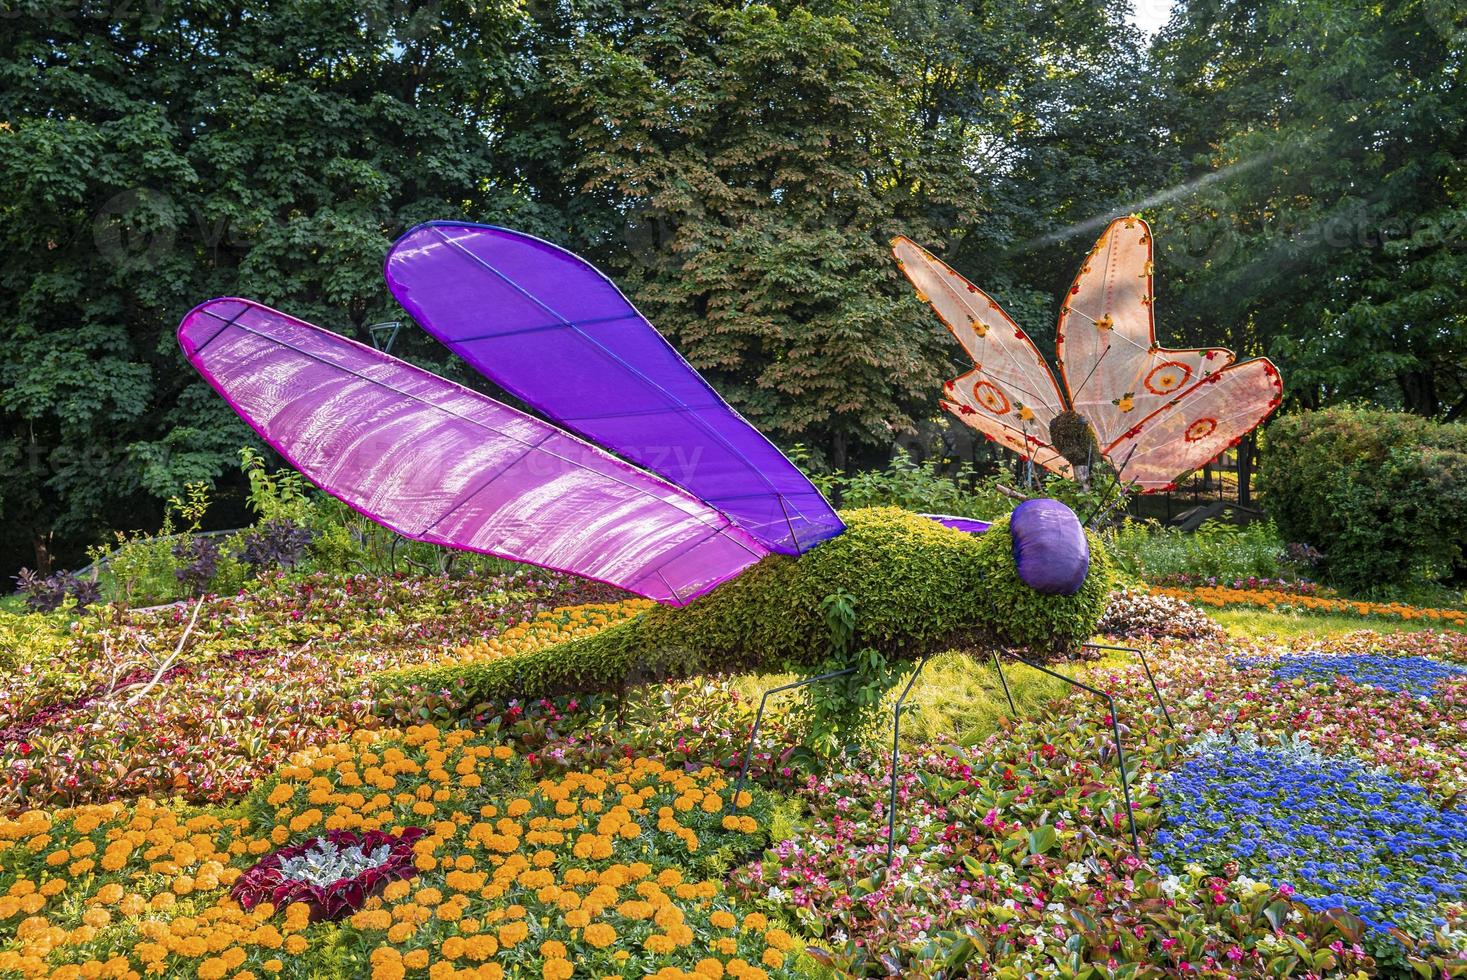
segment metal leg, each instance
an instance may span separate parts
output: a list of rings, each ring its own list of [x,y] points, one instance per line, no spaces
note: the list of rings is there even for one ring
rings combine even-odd
[[[998,652],[996,649],[991,651],[996,671],[1000,680],[1009,705],[1012,717],[1017,721],[1017,711],[1016,706],[1007,683],[1006,676],[1003,671]]]
[[[893,714],[893,732],[888,809],[888,832],[887,865],[890,866],[894,853],[895,825],[895,812],[897,800],[897,773],[899,754],[900,715],[907,697],[913,685],[928,661],[930,655],[921,658],[896,703]]]
[[[1138,648],[1130,648],[1097,644],[1083,644],[1081,648],[1095,650],[1106,650],[1135,653],[1139,658],[1169,728],[1175,727],[1160,692],[1143,651]]]
[[[838,671],[831,672],[783,685],[766,691],[761,698],[754,725],[751,732],[749,747],[734,786],[734,791],[730,802],[736,811],[738,807],[738,798],[747,775],[757,743],[757,739],[768,698],[774,694],[852,673],[856,670],[855,665]]]
[[[1139,860],[1139,841],[1136,829],[1129,788],[1129,778],[1124,754],[1121,742],[1115,705],[1111,696],[1104,691],[1095,688],[1022,657],[1015,658],[1030,667],[1104,699],[1109,709],[1112,732],[1119,765],[1124,799],[1134,853]]]

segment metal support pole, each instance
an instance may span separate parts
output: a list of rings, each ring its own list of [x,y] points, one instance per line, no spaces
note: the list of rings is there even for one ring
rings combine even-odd
[[[768,699],[771,695],[852,673],[858,668],[853,666],[844,669],[827,673],[776,687],[765,692],[761,698],[754,725],[751,731],[749,747],[734,786],[734,791],[730,802],[736,811],[738,807],[738,798],[747,775],[757,743],[757,738]]]
[[[894,853],[895,825],[895,814],[897,799],[897,772],[899,756],[900,715],[907,697],[913,685],[931,656],[927,655],[921,658],[896,703],[893,714],[893,732],[888,809],[888,832],[887,865],[890,866]]]
[[[1139,648],[1130,648],[1098,644],[1082,644],[1082,649],[1099,650],[1106,650],[1135,653],[1139,658],[1169,728],[1174,728],[1174,725],[1144,654]]]
[[[1011,694],[1001,663],[997,649],[993,649],[992,654],[995,668],[1001,683],[1009,705],[1012,716],[1017,720],[1017,711],[1016,706]]]
[[[1139,860],[1139,839],[1137,834],[1129,789],[1129,778],[1120,736],[1115,705],[1111,696],[1106,692],[1095,688],[1022,657],[1015,655],[1016,659],[1030,667],[1104,699],[1109,709],[1112,732],[1119,765],[1124,799],[1134,853]]]

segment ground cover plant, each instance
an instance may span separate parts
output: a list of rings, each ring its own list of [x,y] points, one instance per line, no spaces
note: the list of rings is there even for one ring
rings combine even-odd
[[[1362,631],[1277,638],[1225,635],[1191,604],[1134,591],[1111,598],[1110,636],[1144,646],[1176,727],[1168,726],[1135,659],[1121,653],[1067,667],[1116,696],[1142,852],[1132,853],[1105,703],[1015,664],[1006,670],[1020,709],[1013,718],[983,651],[941,654],[912,689],[897,788],[897,861],[885,865],[889,747],[878,741],[852,752],[810,753],[810,718],[798,696],[772,699],[753,755],[745,807],[728,805],[760,695],[793,674],[658,680],[607,695],[488,700],[452,686],[401,685],[390,668],[491,665],[555,649],[568,638],[605,635],[648,605],[552,576],[342,576],[272,572],[237,596],[204,604],[178,662],[129,678],[115,645],[141,635],[165,658],[188,629],[192,603],[155,611],[76,610],[0,621],[24,641],[18,661],[31,669],[7,681],[7,738],[27,724],[29,754],[7,742],[6,773],[44,769],[0,820],[0,975],[672,977],[1162,975],[1345,977],[1467,973],[1467,938],[1459,893],[1460,795],[1467,784],[1467,633]],[[116,707],[155,681],[138,705],[150,724],[116,730],[118,759],[154,758],[148,779],[111,777],[72,728],[125,722]],[[243,719],[278,736],[267,745],[240,736]],[[1384,836],[1394,849],[1365,864],[1369,843]],[[1234,783],[1275,790],[1250,799]]]
[[[195,801],[217,801],[244,793],[296,749],[380,725],[385,717],[418,721],[458,706],[426,695],[396,714],[374,698],[371,674],[404,665],[438,662],[446,649],[491,642],[504,631],[547,630],[561,640],[578,635],[580,626],[563,613],[545,619],[551,609],[619,594],[601,586],[551,575],[523,574],[461,577],[268,576],[248,593],[150,611],[112,612],[84,617],[67,626],[55,616],[22,637],[18,664],[0,680],[0,805],[96,801],[141,793],[170,793]]]

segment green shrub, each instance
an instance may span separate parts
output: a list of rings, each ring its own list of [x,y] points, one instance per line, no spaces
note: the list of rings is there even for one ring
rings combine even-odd
[[[1195,533],[1129,519],[1105,534],[1106,545],[1117,566],[1129,575],[1153,581],[1183,575],[1231,581],[1242,578],[1283,578],[1294,573],[1283,539],[1272,522],[1260,522],[1241,527],[1214,521],[1205,522]]]
[[[855,622],[846,650],[874,650],[888,660],[910,659],[953,648],[994,644],[1025,647],[1040,656],[1066,652],[1091,635],[1106,605],[1112,579],[1110,563],[1099,540],[1093,537],[1091,571],[1081,591],[1070,597],[1039,594],[1019,580],[1005,516],[984,536],[966,535],[894,507],[843,511],[848,530],[798,558],[774,555],[683,609],[660,607],[602,633],[537,652],[492,661],[400,672],[378,679],[387,689],[465,687],[470,698],[485,701],[612,689],[663,677],[740,670],[785,670],[807,672],[825,663],[831,652],[831,630],[823,603],[830,596],[852,596]]]
[[[946,514],[992,520],[1012,512],[1019,500],[999,489],[1003,486],[1016,487],[1021,482],[1006,474],[979,476],[971,464],[965,463],[953,473],[943,473],[933,466],[915,462],[906,451],[898,448],[884,468],[845,474],[819,471],[807,449],[797,444],[789,455],[826,496],[841,503],[842,508],[896,507],[919,513]],[[1092,489],[1087,492],[1075,482],[1038,469],[1039,486],[1025,488],[1028,492],[1060,500],[1084,517],[1106,504],[1115,502],[1109,471],[1097,463]]]
[[[1362,407],[1341,407],[1284,417],[1272,426],[1260,476],[1267,506],[1287,540],[1309,543],[1324,552],[1323,567],[1329,579],[1345,588],[1366,594],[1418,578],[1434,581],[1461,581],[1467,569],[1467,425],[1441,423],[1405,413]]]
[[[0,609],[0,671],[9,672],[29,663],[48,663],[57,660],[71,646],[70,623],[75,614],[69,603],[61,609],[50,613],[31,613],[17,614]]]

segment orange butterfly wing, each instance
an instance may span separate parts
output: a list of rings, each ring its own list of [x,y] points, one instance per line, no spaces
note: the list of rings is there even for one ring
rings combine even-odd
[[[1255,358],[1226,367],[1166,405],[1116,439],[1108,457],[1120,470],[1121,479],[1147,492],[1171,489],[1177,476],[1197,469],[1230,447],[1269,416],[1282,401],[1282,381],[1277,368],[1266,358]]]
[[[918,298],[930,305],[936,314],[973,359],[975,368],[945,385],[943,407],[989,438],[1051,470],[1069,476],[1072,468],[1049,444],[1049,424],[1064,408],[1064,399],[1044,359],[1030,339],[989,296],[910,239],[899,235],[891,244],[898,265],[916,289]]]
[[[1117,441],[1139,423],[1234,362],[1233,353],[1223,349],[1166,349],[1155,343],[1154,321],[1153,252],[1151,231],[1145,220],[1130,217],[1113,220],[1086,257],[1062,305],[1057,334],[1057,353],[1072,407],[1090,422],[1102,452],[1118,464]]]

